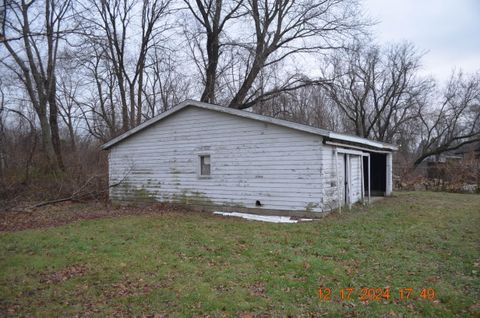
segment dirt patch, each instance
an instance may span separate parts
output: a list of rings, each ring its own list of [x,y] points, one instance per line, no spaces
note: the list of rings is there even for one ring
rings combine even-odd
[[[147,294],[155,289],[162,288],[161,284],[154,284],[147,282],[143,279],[133,280],[129,279],[119,283],[112,284],[109,289],[103,292],[103,296],[107,299],[122,297],[126,297],[130,296]]]
[[[0,212],[0,231],[17,231],[29,229],[52,227],[60,226],[81,220],[96,219],[121,216],[132,215],[162,214],[167,213],[197,213],[178,206],[167,204],[154,204],[146,206],[126,206],[108,205],[97,203],[84,203],[64,202],[57,204],[38,208],[32,211],[10,211]]]
[[[255,282],[254,284],[250,286],[249,290],[251,295],[254,296],[264,297],[266,292],[266,284],[263,282]]]
[[[57,271],[44,273],[40,274],[40,282],[48,284],[53,283],[57,283],[62,282],[77,276],[83,276],[89,271],[87,267],[83,265],[72,265]]]

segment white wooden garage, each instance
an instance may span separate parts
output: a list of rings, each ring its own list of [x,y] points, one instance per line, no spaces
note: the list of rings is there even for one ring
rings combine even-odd
[[[325,212],[361,201],[367,201],[371,195],[389,195],[392,190],[392,151],[397,150],[396,146],[353,136],[338,133],[230,108],[188,100],[103,145],[103,149],[109,150],[109,166],[110,198],[114,201],[156,201],[186,204],[207,209],[213,209],[299,215]]]

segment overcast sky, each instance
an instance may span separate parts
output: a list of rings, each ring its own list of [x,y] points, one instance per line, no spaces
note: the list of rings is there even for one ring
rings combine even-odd
[[[366,13],[379,22],[374,27],[374,32],[381,43],[396,42],[406,40],[414,43],[417,48],[426,52],[423,62],[425,72],[432,75],[439,80],[446,80],[454,67],[460,68],[467,72],[473,72],[480,69],[480,0],[363,0]]]

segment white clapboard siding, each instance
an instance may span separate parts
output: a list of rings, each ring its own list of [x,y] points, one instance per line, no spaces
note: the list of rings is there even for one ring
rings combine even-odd
[[[112,148],[109,157],[110,184],[121,184],[111,188],[110,196],[114,200],[128,200],[135,196],[142,196],[161,201],[174,201],[179,198],[196,203],[202,201],[222,205],[230,205],[256,209],[256,200],[260,201],[264,209],[320,212],[329,210],[337,204],[336,179],[333,163],[333,148],[322,144],[322,137],[288,128],[218,112],[194,107],[187,107],[144,130],[126,139]],[[202,178],[198,175],[199,155],[211,155],[211,178]]]
[[[350,172],[351,180],[351,190],[350,197],[351,203],[355,203],[361,200],[361,169],[361,156],[351,155],[350,158],[351,174]]]
[[[337,163],[338,183],[338,190],[340,194],[340,203],[342,206],[345,202],[345,167],[344,154],[340,154],[338,155],[337,156]]]
[[[348,176],[351,180],[348,180],[349,188],[349,202],[353,204],[361,200],[362,190],[361,176],[362,162],[361,156],[341,153],[337,153],[337,160],[335,161],[335,152],[334,148],[327,145],[323,145],[322,150],[322,162],[323,198],[323,205],[334,209],[345,204],[345,178]],[[350,163],[348,166],[350,170],[347,176],[345,175],[345,156],[347,156]],[[335,168],[335,162],[337,166]]]

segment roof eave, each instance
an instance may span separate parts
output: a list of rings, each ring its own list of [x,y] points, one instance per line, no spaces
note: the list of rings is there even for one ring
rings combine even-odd
[[[372,140],[356,136],[349,135],[332,132],[331,131],[328,137],[332,139],[360,144],[366,145],[374,148],[392,151],[397,151],[398,147],[395,145],[387,143]]]

